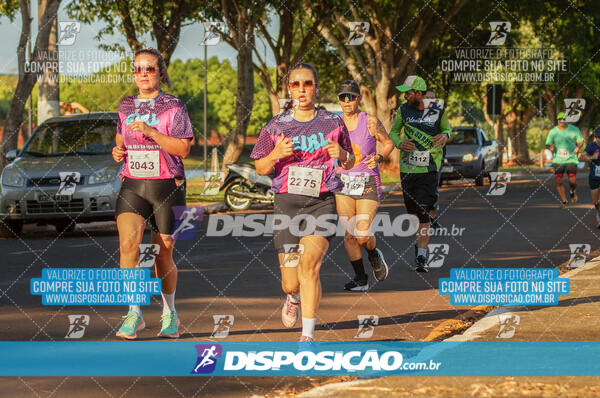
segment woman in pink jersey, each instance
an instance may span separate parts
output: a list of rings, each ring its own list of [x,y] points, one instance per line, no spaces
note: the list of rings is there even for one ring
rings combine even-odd
[[[116,213],[120,252],[120,265],[123,269],[136,267],[139,261],[139,249],[147,222],[152,225],[152,243],[159,245],[155,266],[156,274],[162,281],[163,314],[161,318],[161,329],[157,336],[174,338],[179,337],[178,329],[179,323],[174,303],[177,280],[177,271],[172,255],[175,241],[171,236],[175,223],[173,206],[185,206],[185,177],[182,159],[189,154],[193,130],[185,107],[179,99],[160,90],[160,83],[168,80],[166,66],[162,56],[156,49],[141,49],[134,56],[134,75],[139,94],[124,98],[119,105],[119,119],[117,127],[116,145],[113,149],[113,157],[116,162],[125,161],[121,172],[122,186],[117,200]],[[129,311],[116,336],[134,340],[139,332],[145,325],[139,305],[130,305]]]
[[[337,163],[344,168],[352,167],[354,160],[347,129],[340,117],[327,111],[315,108],[315,100],[318,90],[318,75],[314,67],[306,63],[299,63],[292,67],[289,74],[289,87],[291,99],[297,100],[298,106],[275,117],[263,128],[251,154],[258,174],[265,175],[274,172],[273,189],[275,194],[274,213],[282,219],[282,225],[274,226],[273,232],[282,278],[282,289],[287,295],[282,311],[282,321],[285,327],[292,328],[299,318],[300,300],[302,303],[302,333],[300,341],[313,342],[316,314],[321,297],[320,268],[329,245],[329,240],[335,233],[319,222],[336,218],[335,193],[344,186],[335,172]]]
[[[376,241],[375,236],[368,233],[370,226],[377,211],[380,199],[380,187],[381,181],[378,164],[391,153],[394,148],[393,143],[380,121],[375,117],[359,111],[358,106],[361,98],[359,84],[351,79],[340,83],[338,98],[343,111],[343,120],[349,131],[355,158],[354,166],[349,170],[340,169],[341,178],[344,183],[344,189],[336,195],[336,203],[339,216],[354,221],[349,224],[354,231],[346,231],[344,239],[345,250],[355,272],[355,278],[344,286],[346,290],[355,291],[368,291],[368,277],[363,266],[361,246],[365,248],[370,262],[373,268],[373,275],[377,281],[384,281],[388,274],[388,267],[380,250],[376,248]],[[381,154],[377,154],[377,141],[383,145]]]

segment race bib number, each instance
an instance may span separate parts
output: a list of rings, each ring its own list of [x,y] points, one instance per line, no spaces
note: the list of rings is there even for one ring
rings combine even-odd
[[[430,152],[428,151],[420,151],[414,150],[409,153],[409,164],[415,166],[429,166],[430,160]]]
[[[351,175],[341,174],[341,179],[344,185],[343,189],[341,193],[345,195],[352,196],[360,196],[363,194],[368,177],[363,176],[359,175]]]
[[[315,169],[306,167],[290,166],[288,172],[287,189],[289,193],[317,197],[320,195],[320,189],[323,176],[323,169]]]
[[[558,148],[557,151],[556,157],[559,159],[567,159],[570,157],[570,153],[567,149],[563,148]]]
[[[132,177],[144,178],[153,177],[158,177],[160,174],[160,158],[158,150],[136,150],[132,151],[127,151],[129,171]]]
[[[594,165],[594,176],[600,178],[600,165],[596,165],[595,167]]]

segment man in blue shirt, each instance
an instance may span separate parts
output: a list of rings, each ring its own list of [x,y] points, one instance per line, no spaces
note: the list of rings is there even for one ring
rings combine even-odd
[[[592,201],[596,211],[596,216],[597,228],[600,228],[600,206],[599,202],[600,190],[600,135],[600,127],[597,127],[594,133],[594,140],[588,143],[584,151],[580,156],[580,160],[589,162],[589,168],[590,172],[589,177],[589,184],[591,191]]]

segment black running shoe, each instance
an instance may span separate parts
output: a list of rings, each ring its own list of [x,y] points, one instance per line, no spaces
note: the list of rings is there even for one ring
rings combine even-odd
[[[353,291],[362,292],[367,291],[369,287],[368,283],[368,279],[358,279],[356,276],[352,281],[348,282],[344,287],[345,290],[349,291]]]
[[[427,259],[424,255],[420,255],[416,257],[415,264],[415,270],[418,272],[426,273],[430,270],[427,264]]]
[[[377,248],[373,249],[376,253],[368,256],[369,261],[373,268],[373,274],[376,280],[381,282],[387,278],[389,270],[381,251]]]

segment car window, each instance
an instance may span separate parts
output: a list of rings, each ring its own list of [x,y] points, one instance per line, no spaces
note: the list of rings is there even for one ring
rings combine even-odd
[[[452,132],[452,136],[450,144],[461,145],[477,145],[479,140],[476,129],[468,129],[464,130],[456,130]]]
[[[37,129],[32,138],[23,149],[22,154],[34,156],[53,156],[83,154],[109,154],[114,144],[114,139],[116,132],[116,122],[112,120],[84,120],[80,121],[68,121],[44,125]]]

